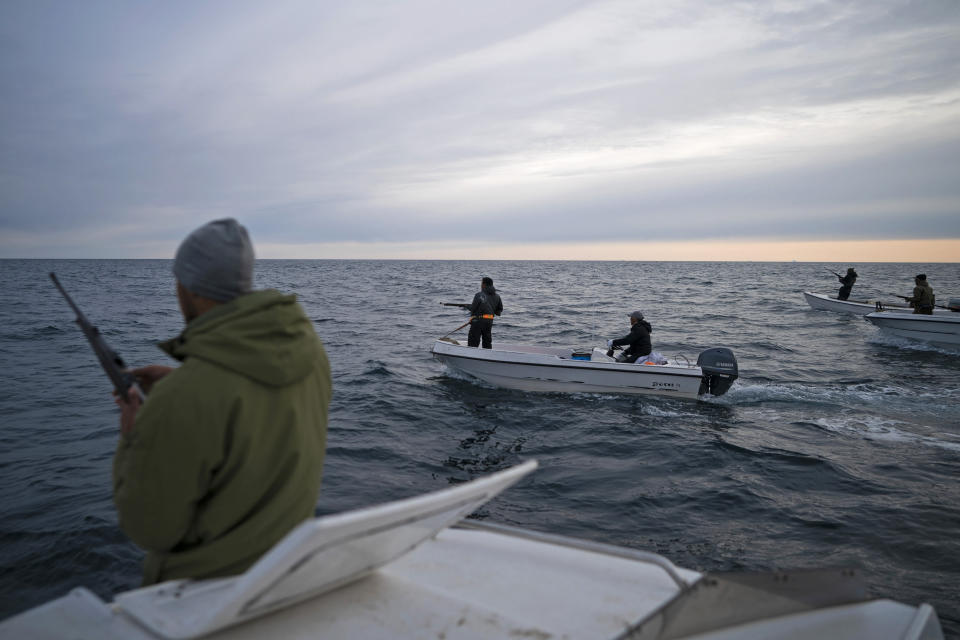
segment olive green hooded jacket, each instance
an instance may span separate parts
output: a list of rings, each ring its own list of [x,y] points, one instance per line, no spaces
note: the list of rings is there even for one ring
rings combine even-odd
[[[927,281],[921,281],[913,288],[913,296],[908,299],[916,308],[932,308],[935,304],[935,296],[932,288]]]
[[[328,407],[332,393],[329,362],[318,336],[294,296],[268,290],[250,293],[217,307],[190,322],[180,336],[158,346],[184,364],[156,383],[136,418],[132,432],[121,437],[114,459],[114,497],[122,530],[147,553],[144,565],[144,585],[184,576],[197,579],[241,573],[301,521],[313,515],[320,484],[325,447]]]

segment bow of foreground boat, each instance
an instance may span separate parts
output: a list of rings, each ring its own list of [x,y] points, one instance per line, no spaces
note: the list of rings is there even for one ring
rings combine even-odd
[[[481,522],[464,522],[462,527],[448,527],[536,468],[531,462],[449,489],[371,508],[309,520],[296,529],[241,577],[194,582],[174,581],[121,594],[109,605],[84,588],[1,623],[1,638],[136,640],[203,637],[242,640],[258,638],[445,638],[449,639],[528,638],[640,639],[695,638],[705,640],[736,638],[943,638],[934,609],[869,598],[857,571],[836,569],[750,574],[706,574],[678,568],[660,555]]]
[[[946,348],[955,348],[960,347],[960,313],[947,312],[947,314],[928,315],[920,314],[890,314],[882,312],[876,312],[867,315],[866,320],[888,333],[913,340],[917,340]]]

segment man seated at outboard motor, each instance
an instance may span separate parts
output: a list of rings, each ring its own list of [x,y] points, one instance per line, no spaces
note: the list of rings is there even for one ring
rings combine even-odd
[[[621,338],[607,341],[608,350],[607,355],[612,358],[614,347],[621,347],[625,345],[629,345],[616,359],[621,362],[634,363],[639,357],[649,355],[652,351],[650,335],[652,327],[644,318],[642,311],[636,310],[629,315],[631,326],[630,333]]]

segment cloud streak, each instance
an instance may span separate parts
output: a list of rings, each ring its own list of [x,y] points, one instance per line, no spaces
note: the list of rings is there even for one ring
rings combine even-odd
[[[0,110],[0,255],[108,255],[125,240],[147,252],[166,247],[209,218],[233,214],[249,225],[257,240],[272,246],[390,247],[466,242],[558,244],[759,238],[788,240],[960,238],[960,12],[954,2],[677,2],[490,2],[477,6],[427,1],[337,6],[307,2],[130,5],[105,1],[69,7],[40,0],[0,6],[0,80],[6,92]]]

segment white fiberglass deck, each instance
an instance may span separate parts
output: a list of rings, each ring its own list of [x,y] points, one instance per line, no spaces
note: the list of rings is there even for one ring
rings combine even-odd
[[[870,600],[858,572],[842,569],[706,576],[673,566],[666,558],[650,553],[479,522],[453,529],[445,527],[533,470],[537,463],[531,461],[466,484],[408,499],[305,521],[242,576],[197,582],[174,581],[121,594],[110,605],[83,588],[0,623],[0,638],[32,640],[147,640],[204,637],[221,640],[355,638],[368,640],[438,638],[461,640],[516,638],[619,640],[692,639],[700,640],[782,638],[817,640],[824,638],[942,640],[937,614],[927,604],[915,607],[888,600]]]

